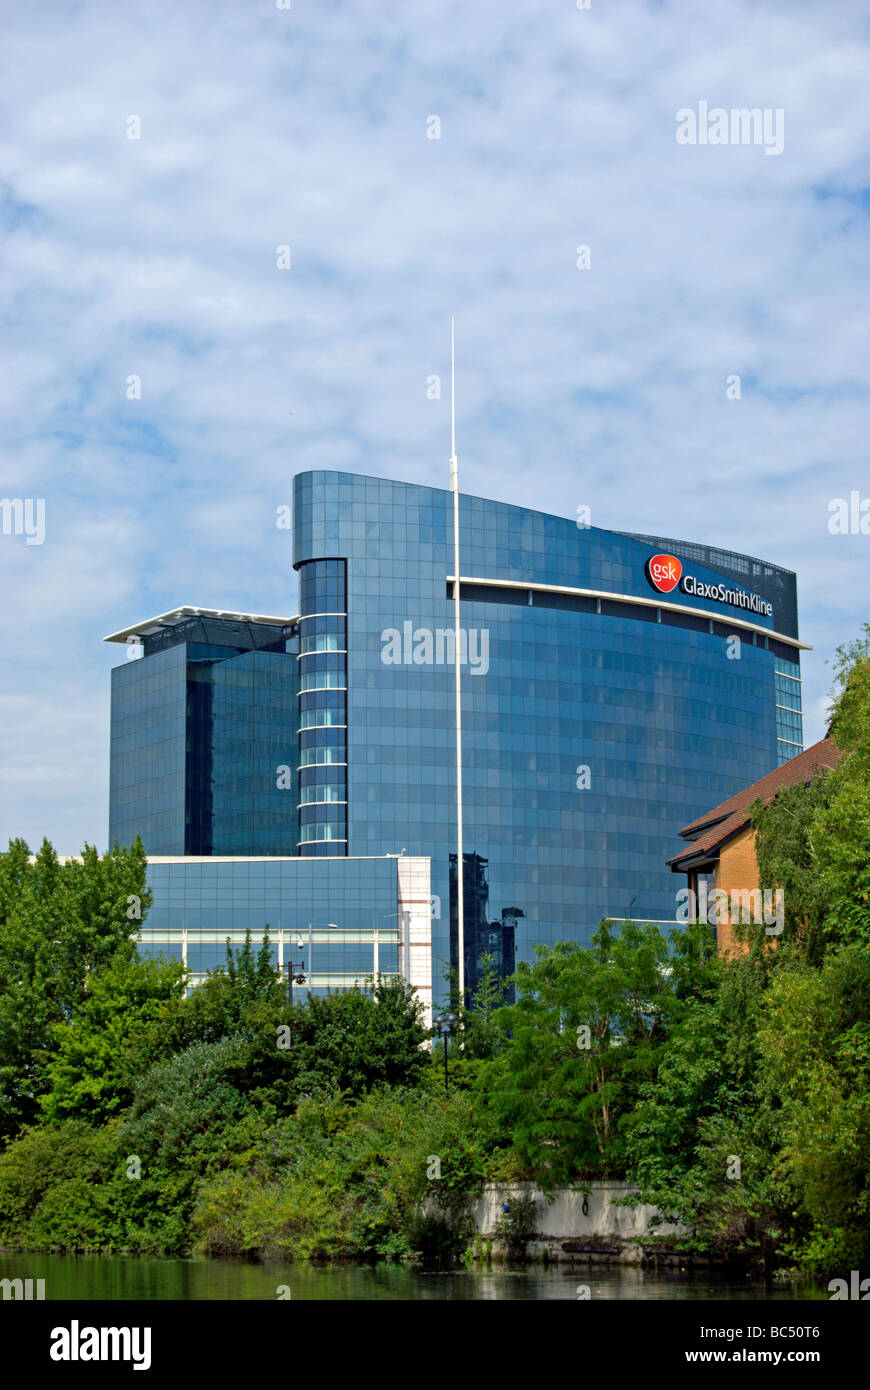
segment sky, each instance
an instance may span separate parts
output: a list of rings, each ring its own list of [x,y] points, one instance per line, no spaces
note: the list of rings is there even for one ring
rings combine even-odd
[[[288,532],[275,526],[295,471],[327,467],[446,487],[449,455],[449,318],[457,316],[457,448],[462,491],[569,517],[588,505],[593,525],[702,542],[762,557],[797,571],[807,744],[823,736],[834,651],[859,636],[870,607],[870,534],[860,533],[861,502],[870,499],[867,300],[870,283],[870,11],[859,1],[742,3],[543,0],[283,0],[149,0],[146,5],[31,0],[0,12],[0,497],[44,502],[44,536],[0,533],[0,838],[50,839],[61,854],[107,843],[109,671],[125,654],[103,636],[181,604],[292,616],[297,611]],[[679,141],[705,108],[767,111],[774,141]],[[856,492],[854,533],[832,533],[832,505]]]

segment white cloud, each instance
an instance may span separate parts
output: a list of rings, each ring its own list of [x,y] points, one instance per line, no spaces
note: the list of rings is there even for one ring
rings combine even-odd
[[[26,703],[40,684],[39,710],[95,762],[75,801],[45,800],[25,776],[8,828],[40,820],[61,849],[79,849],[80,825],[105,825],[106,721],[82,744],[72,692],[47,685],[46,619],[88,708],[106,703],[108,652],[99,645],[104,631],[184,602],[295,612],[288,539],[274,528],[274,511],[299,467],[338,467],[444,484],[449,431],[445,403],[425,400],[426,376],[447,371],[447,317],[458,314],[459,444],[465,490],[567,514],[586,501],[597,524],[706,541],[757,554],[798,570],[808,709],[816,710],[830,677],[823,661],[866,617],[868,538],[828,535],[827,498],[870,487],[866,456],[870,93],[866,28],[858,10],[795,3],[667,6],[633,0],[580,12],[563,0],[476,5],[340,3],[278,7],[153,1],[146,6],[18,6],[6,16],[0,133],[0,225],[7,225],[1,279],[0,405],[5,492],[46,497],[49,533],[38,553],[2,551],[7,691]],[[751,147],[677,147],[675,112],[700,100],[728,106],[783,107],[786,147],[777,158]],[[725,376],[743,376],[743,400],[725,401]],[[293,270],[275,269],[276,246],[292,245]],[[592,270],[575,269],[577,244],[592,246]],[[125,399],[130,373],[142,376],[142,401]],[[428,115],[441,116],[442,140],[426,140]],[[141,116],[142,140],[126,139],[128,115]]]

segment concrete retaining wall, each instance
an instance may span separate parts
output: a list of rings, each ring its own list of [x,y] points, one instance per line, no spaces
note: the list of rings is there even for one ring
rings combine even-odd
[[[650,1221],[657,1209],[648,1205],[620,1206],[616,1201],[637,1190],[627,1183],[591,1181],[587,1190],[560,1188],[555,1191],[550,1201],[531,1183],[487,1186],[473,1209],[477,1230],[483,1239],[496,1241],[496,1225],[504,1215],[502,1205],[524,1193],[534,1196],[536,1211],[535,1236],[529,1243],[527,1252],[532,1258],[547,1257],[556,1260],[598,1259],[634,1263],[644,1259],[644,1249],[638,1242],[638,1237],[647,1237],[666,1248],[670,1238],[679,1233],[679,1228],[666,1223],[650,1229]]]

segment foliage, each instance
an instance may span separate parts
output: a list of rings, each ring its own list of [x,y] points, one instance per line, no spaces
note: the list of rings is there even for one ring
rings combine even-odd
[[[136,958],[131,960],[122,952],[108,966],[96,973],[78,1011],[68,1021],[54,1026],[55,1050],[45,1070],[49,1090],[38,1102],[48,1120],[80,1117],[97,1122],[108,1118],[132,1103],[134,1078],[155,1059],[160,1044],[150,1026],[165,1019],[168,1006],[182,997],[186,975],[179,962]]]
[[[125,1241],[124,1221],[118,1210],[118,1154],[113,1127],[94,1128],[78,1120],[70,1120],[59,1126],[29,1128],[0,1157],[0,1241],[23,1249],[58,1248],[76,1250],[124,1247]]]
[[[811,830],[818,849],[819,889],[827,905],[826,936],[830,942],[870,944],[870,624],[864,624],[864,637],[838,650],[836,668],[837,684],[832,711],[832,739],[844,753],[838,765],[828,776],[829,800],[816,816]]]
[[[798,967],[778,972],[768,996],[759,1036],[762,1059],[758,1091],[781,1107],[781,1147],[777,1165],[795,1193],[796,1219],[788,1233],[787,1250],[804,1268],[820,1271],[863,1263],[870,1257],[870,958],[864,946],[848,946],[829,953],[821,972]]]
[[[485,1181],[579,1184],[593,1177],[626,1176],[665,1219],[683,1223],[683,1248],[732,1259],[766,1272],[782,1264],[825,1275],[870,1261],[870,624],[863,637],[838,653],[831,731],[844,756],[835,770],[752,810],[762,883],[785,888],[786,931],[773,945],[759,927],[746,931],[747,952],[721,961],[705,923],[665,936],[653,925],[601,923],[588,948],[569,942],[542,949],[506,983],[488,960],[470,1004],[451,999],[461,1027],[449,1045],[450,1095],[445,1096],[441,1044],[427,1052],[417,999],[400,980],[291,1003],[267,942],[228,949],[226,964],[188,995],[180,965],[138,958],[130,899],[148,909],[142,844],[61,864],[47,842],[33,861],[20,839],[0,859],[0,1219],[0,1244],[32,1249],[175,1251],[311,1258],[456,1258],[470,1247],[473,1202]],[[532,1208],[513,1199],[502,1232],[515,1256],[533,1234]]]
[[[291,1110],[302,1096],[336,1091],[359,1097],[376,1084],[400,1085],[415,1084],[428,1062],[421,1048],[427,1034],[420,1020],[421,1007],[412,990],[400,979],[382,978],[368,990],[358,988],[289,1001],[286,985],[270,961],[267,936],[255,955],[248,935],[242,948],[227,947],[227,967],[211,972],[205,981],[166,1016],[159,1035],[167,1055],[196,1043],[212,1043],[233,1036],[240,1044],[232,1070],[233,1085],[256,1102]]]
[[[643,1200],[659,1208],[662,1220],[680,1222],[688,1231],[687,1249],[762,1262],[770,1256],[770,1241],[765,1232],[776,1223],[782,1198],[768,1183],[771,1114],[757,1103],[756,1076],[760,1058],[755,1034],[772,967],[769,955],[760,959],[745,954],[720,963],[719,989],[687,1010],[662,1050],[656,1079],[641,1086],[637,1105],[626,1125],[629,1173],[639,1184]]]
[[[820,879],[815,819],[831,799],[830,775],[817,770],[809,784],[801,783],[781,789],[767,806],[757,799],[751,808],[751,824],[754,831],[760,884],[771,891],[781,889],[783,896],[783,932],[780,941],[794,944],[810,960],[816,962],[821,958],[824,942],[824,923],[827,901]]]
[[[538,1222],[537,1203],[533,1192],[520,1191],[510,1194],[504,1205],[505,1209],[496,1224],[494,1235],[504,1246],[507,1256],[511,1263],[520,1263],[528,1258],[528,1244],[536,1235]]]
[[[504,1145],[513,1149],[522,1175],[537,1178],[545,1190],[588,1174],[621,1175],[624,1171],[623,1123],[634,1107],[640,1086],[655,1075],[658,1054],[670,1026],[687,1006],[683,997],[693,978],[701,991],[710,984],[712,964],[712,937],[706,927],[691,925],[670,944],[656,927],[626,921],[617,934],[609,921],[600,924],[588,949],[571,942],[537,950],[534,964],[521,964],[517,973],[518,1004],[499,1010],[499,1022],[511,1044],[481,1070],[479,1090],[496,1121]]]
[[[379,979],[370,994],[357,989],[332,993],[324,997],[314,996],[293,1015],[291,1056],[299,1091],[337,1090],[356,1097],[377,1085],[406,1086],[417,1083],[428,1060],[421,1047],[427,1036],[420,1020],[420,1004],[412,990],[400,979]]]
[[[93,977],[119,954],[131,960],[135,952],[134,938],[151,903],[145,886],[146,854],[138,837],[133,846],[101,856],[86,844],[80,861],[72,858],[62,864],[47,840],[32,861],[27,844],[21,839],[11,841],[8,852],[0,856],[0,1138],[8,1138],[37,1117],[40,1097],[47,1089],[46,1067],[52,1055],[55,1026],[70,1021],[85,1003]]]
[[[266,1128],[257,1147],[243,1166],[230,1169],[202,1187],[192,1223],[205,1253],[251,1253],[299,1258],[369,1258],[460,1253],[470,1238],[469,1200],[484,1182],[486,1148],[466,1097],[436,1097],[413,1091],[379,1089],[352,1106],[335,1096],[302,1102],[294,1117]]]
[[[865,948],[843,947],[828,952],[821,967],[812,964],[797,946],[785,946],[763,958],[741,956],[724,964],[721,989],[713,1000],[689,1012],[664,1048],[655,1084],[643,1087],[636,1112],[629,1123],[629,1171],[640,1187],[642,1199],[657,1206],[665,1220],[681,1221],[688,1231],[685,1248],[769,1269],[791,1261],[804,1270],[825,1273],[870,1257],[870,963]]]
[[[751,810],[761,884],[783,888],[785,928],[781,942],[792,942],[811,963],[820,964],[825,948],[843,942],[870,942],[870,624],[864,624],[864,637],[838,649],[835,665],[836,679],[832,698],[830,735],[843,756],[835,768],[824,773],[817,771],[811,782],[782,789],[768,806],[756,801]]]
[[[260,1017],[264,1007],[277,1017],[286,1016],[288,1002],[286,986],[277,970],[272,964],[267,928],[259,949],[255,954],[249,931],[242,946],[235,949],[227,940],[225,966],[209,972],[204,982],[186,999],[177,1019],[177,1030],[172,1041],[183,1044],[216,1042],[244,1028],[255,1017]]]

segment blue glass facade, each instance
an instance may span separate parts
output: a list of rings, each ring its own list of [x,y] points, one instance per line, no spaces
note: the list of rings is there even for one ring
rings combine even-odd
[[[311,561],[302,568],[300,577],[299,718],[299,854],[305,856],[331,856],[347,854],[347,681],[346,650],[346,569],[344,560]]]
[[[149,851],[158,854],[183,854],[185,850],[185,807],[187,704],[186,649],[182,646],[154,653],[146,660],[133,660],[112,670],[110,770],[109,844],[127,844],[140,833]]]
[[[667,865],[679,828],[802,749],[796,576],[764,561],[696,543],[581,527],[571,520],[469,496],[461,496],[461,621],[458,641],[453,632],[453,496],[443,490],[336,472],[307,472],[294,479],[294,565],[299,575],[299,615],[291,619],[258,619],[186,609],[128,630],[141,638],[145,655],[113,671],[110,839],[125,843],[141,832],[150,856],[188,856],[156,876],[149,930],[199,933],[186,944],[200,962],[223,960],[223,936],[289,922],[290,894],[304,920],[334,920],[349,932],[355,891],[372,927],[384,895],[352,886],[347,910],[328,906],[335,883],[354,885],[355,864],[403,854],[425,863],[425,888],[408,888],[402,903],[417,912],[406,958],[423,980],[431,896],[431,957],[437,995],[448,961],[457,964],[454,646],[462,672],[465,966],[472,989],[485,951],[508,973],[540,943],[587,939],[603,916],[673,923],[676,891]],[[352,936],[335,959],[337,980],[357,968]],[[397,916],[395,883],[387,897]]]
[[[461,499],[461,629],[466,973],[473,985],[482,950],[494,951],[508,969],[514,957],[529,958],[536,943],[586,939],[604,915],[671,922],[675,914],[674,886],[666,864],[679,828],[801,749],[795,576],[764,561],[687,543],[579,527],[572,521],[465,495]],[[433,960],[456,954],[452,494],[441,490],[334,472],[309,472],[294,479],[294,563],[300,574],[301,634],[326,621],[343,623],[343,646],[326,668],[337,685],[317,691],[317,739],[329,737],[344,774],[316,816],[351,856],[401,851],[432,857],[432,892],[445,907],[433,922]],[[657,590],[646,569],[656,551],[670,552],[701,593]]]
[[[399,972],[400,921],[397,912],[397,859],[391,858],[313,862],[301,858],[235,859],[149,860],[148,879],[153,892],[153,906],[142,928],[141,953],[184,959],[195,977],[225,963],[227,939],[237,948],[249,930],[254,943],[260,942],[268,926],[274,965],[304,964],[308,989],[317,994],[363,981],[374,972],[389,975]]]
[[[142,635],[143,657],[113,669],[110,792],[110,842],[128,843],[139,832],[151,855],[295,855],[297,851],[299,638],[296,625],[276,626],[213,617],[191,619]]]

